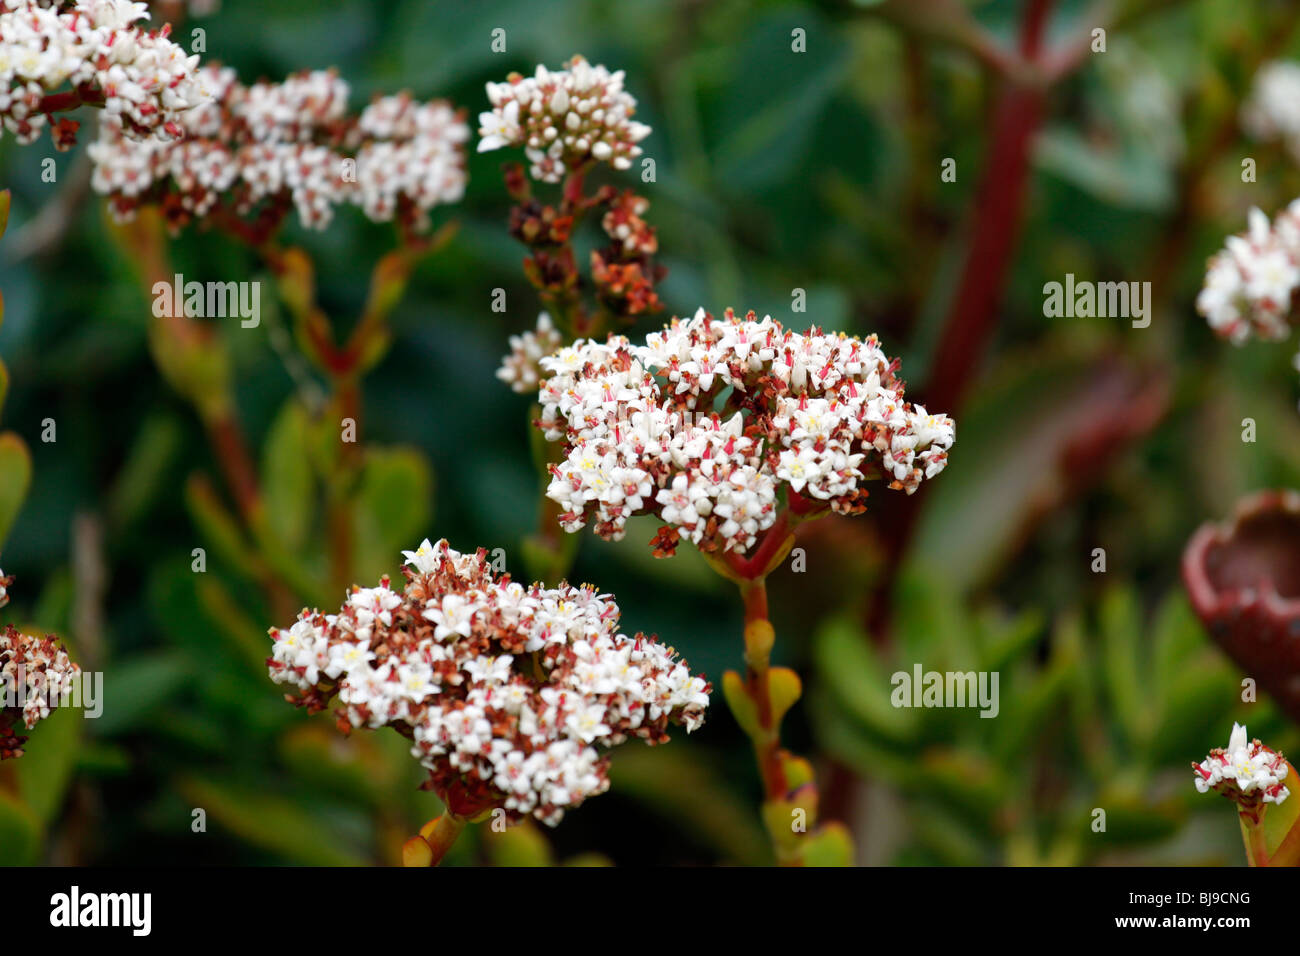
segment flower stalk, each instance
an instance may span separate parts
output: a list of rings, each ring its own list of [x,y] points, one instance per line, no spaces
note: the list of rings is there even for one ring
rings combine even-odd
[[[439,865],[464,829],[468,821],[448,811],[425,824],[421,829],[420,834],[414,837],[403,846],[403,865],[407,867],[433,867]]]

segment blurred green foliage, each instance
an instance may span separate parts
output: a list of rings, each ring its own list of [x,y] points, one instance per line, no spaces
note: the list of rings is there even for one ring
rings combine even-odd
[[[870,783],[855,827],[867,861],[915,863],[1242,862],[1227,806],[1194,793],[1186,764],[1225,740],[1234,716],[1278,747],[1296,739],[1265,703],[1236,708],[1239,676],[1208,643],[1178,595],[1177,558],[1187,535],[1249,488],[1298,482],[1297,384],[1284,349],[1218,343],[1191,308],[1206,258],[1256,203],[1269,212],[1300,194],[1300,172],[1278,147],[1217,138],[1248,89],[1250,57],[1275,31],[1279,5],[1199,0],[1170,4],[1111,33],[1109,49],[1053,91],[1049,121],[1037,143],[1028,215],[993,348],[962,411],[950,468],[934,485],[899,592],[893,642],[865,632],[862,597],[879,570],[870,516],[807,529],[808,572],[778,571],[771,583],[778,660],[806,675],[810,696],[791,714],[791,748]],[[4,137],[0,158],[14,213],[0,250],[6,397],[3,422],[31,448],[31,488],[3,549],[3,569],[17,576],[8,621],[64,635],[82,667],[106,672],[103,718],[59,714],[35,730],[15,794],[0,787],[0,860],[81,863],[396,863],[402,841],[440,810],[396,735],[338,735],[327,716],[308,718],[286,705],[266,676],[267,630],[303,603],[337,606],[321,524],[339,444],[291,374],[274,336],[290,322],[268,293],[260,329],[214,324],[267,498],[264,518],[250,533],[242,528],[191,404],[166,385],[148,351],[149,298],[95,197],[76,194],[86,146],[57,157],[58,182],[41,180],[48,143],[21,149]],[[852,333],[878,331],[920,400],[962,257],[980,229],[967,219],[986,147],[993,82],[963,51],[913,37],[860,2],[469,0],[223,0],[221,13],[202,22],[208,52],[248,80],[337,65],[359,105],[378,90],[450,97],[474,116],[486,105],[483,83],[579,53],[627,72],[659,178],[643,187],[669,274],[659,291],[673,314],[731,305]],[[358,529],[350,559],[359,584],[396,571],[401,548],[444,536],[457,548],[502,547],[515,574],[538,511],[527,404],[492,377],[508,335],[533,325],[537,300],[521,274],[522,249],[507,236],[499,154],[470,155],[466,201],[437,215],[461,223],[455,241],[419,266],[392,317],[395,345],[364,383],[365,460],[345,494]],[[652,750],[629,744],[613,760],[613,788],[550,831],[472,829],[448,863],[764,863],[769,857],[746,740],[720,705],[700,733]],[[618,595],[627,629],[655,632],[713,678],[740,661],[740,606],[693,552],[657,563],[646,545],[654,529],[635,522],[621,544],[582,539],[574,575]],[[372,265],[392,243],[384,229],[347,214],[325,234],[290,233],[315,259],[321,305],[331,317],[359,315]],[[1044,320],[1040,287],[1065,274],[1148,281],[1168,271],[1151,328],[1139,331],[1112,320]],[[1002,715],[891,708],[889,674],[921,661],[928,670],[992,668],[1002,673]],[[269,279],[249,251],[198,231],[171,244],[172,264],[189,279]],[[967,6],[998,37],[1012,37],[1020,4],[987,1]],[[58,197],[71,209],[54,242],[33,245],[38,217]],[[1058,3],[1057,34],[1081,27],[1087,3]],[[1095,423],[1107,440],[1078,457],[1072,436]],[[0,435],[0,468],[23,468],[17,448]],[[1241,156],[1259,159],[1259,183],[1240,182]],[[1196,195],[1182,193],[1192,161],[1206,166]],[[807,30],[808,54],[788,53],[792,28]],[[1242,445],[1240,421],[1257,420],[1259,443]],[[807,315],[789,313],[794,288],[808,291]],[[942,158],[957,159],[957,183],[939,182]],[[1106,574],[1088,570],[1094,547],[1107,549]],[[272,578],[290,603],[277,609],[263,585]],[[490,31],[507,29],[507,53],[491,52]],[[1107,809],[1107,832],[1091,832],[1092,808]],[[504,316],[488,308],[496,287],[508,291]],[[44,419],[58,422],[57,442],[40,440]],[[193,832],[194,808],[206,810],[207,833]],[[207,572],[191,571],[197,547],[206,548]]]

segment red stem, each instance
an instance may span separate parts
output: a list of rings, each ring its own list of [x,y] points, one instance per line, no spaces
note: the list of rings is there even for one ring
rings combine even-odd
[[[785,798],[788,788],[780,755],[779,730],[774,724],[770,688],[770,658],[772,639],[772,630],[768,615],[768,606],[765,580],[761,577],[741,585],[741,592],[745,607],[745,635],[748,693],[755,704],[762,735],[753,739],[756,760],[763,781],[767,802],[774,802]]]
[[[768,573],[770,564],[790,535],[788,511],[782,510],[774,524],[765,533],[757,548],[750,557],[746,558],[733,552],[728,552],[725,557],[726,563],[736,576],[751,581],[760,579]],[[766,607],[764,602],[764,617]]]
[[[973,227],[967,256],[941,335],[924,394],[927,408],[955,414],[996,328],[1001,301],[1020,234],[1030,172],[1031,145],[1043,119],[1047,90],[1039,85],[1027,86],[1005,77],[995,111],[990,144],[972,218]],[[880,516],[886,551],[885,568],[878,583],[870,621],[871,631],[879,636],[891,618],[890,598],[899,566],[914,533],[926,492],[924,484],[917,493],[896,502]],[[1028,0],[1020,37],[1021,54],[1031,60],[1039,56],[1052,0]]]

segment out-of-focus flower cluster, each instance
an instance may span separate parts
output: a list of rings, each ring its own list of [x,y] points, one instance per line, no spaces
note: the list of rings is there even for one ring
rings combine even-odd
[[[1245,726],[1234,723],[1228,747],[1212,749],[1204,762],[1192,764],[1195,775],[1195,784],[1198,791],[1204,793],[1212,789],[1237,803],[1240,809],[1258,822],[1262,804],[1273,803],[1280,804],[1289,796],[1289,789],[1280,782],[1288,775],[1289,767],[1283,755],[1263,746],[1259,739],[1249,740]]]
[[[1251,92],[1241,111],[1242,125],[1249,134],[1262,141],[1281,140],[1295,158],[1300,159],[1300,64],[1287,61],[1275,61],[1264,65],[1255,75]]]
[[[601,219],[602,228],[612,241],[608,248],[593,250],[591,254],[592,281],[601,304],[613,314],[629,318],[657,311],[662,307],[654,286],[665,271],[654,264],[652,258],[658,250],[657,233],[642,217],[649,208],[649,202],[630,189],[610,199],[608,210]]]
[[[134,141],[111,119],[102,124],[99,140],[90,147],[94,189],[110,197],[110,208],[119,219],[129,219],[141,204],[160,203],[174,229],[210,214],[220,203],[239,217],[294,207],[305,226],[327,227],[339,203],[354,203],[376,222],[397,218],[415,231],[427,229],[430,208],[460,200],[465,187],[464,146],[470,131],[457,112],[445,101],[416,102],[407,94],[376,98],[355,117],[347,112],[349,86],[332,71],[303,72],[278,83],[240,84],[231,69],[209,64],[201,72],[202,83],[215,94],[211,102],[181,117],[185,140],[175,143]]]
[[[1239,345],[1253,336],[1274,342],[1288,337],[1293,294],[1300,283],[1300,200],[1296,200],[1271,222],[1258,208],[1250,210],[1247,233],[1228,237],[1224,248],[1210,259],[1205,284],[1197,299],[1197,308],[1216,333]]]
[[[468,556],[426,540],[417,551],[406,553],[404,593],[392,590],[386,578],[376,588],[354,588],[339,614],[304,611],[290,629],[271,629],[275,647],[268,662],[272,679],[300,691],[288,699],[316,711],[338,698],[340,729],[393,727],[413,740],[413,753],[430,772],[429,784],[455,813],[471,816],[499,805],[515,820],[530,815],[553,826],[572,807],[608,788],[608,757],[600,750],[636,736],[652,744],[664,742],[669,721],[683,723],[689,732],[701,723],[711,688],[669,649],[647,635],[626,636],[618,631],[619,606],[592,588],[525,586],[494,575],[483,550]]]
[[[638,345],[616,334],[604,342],[581,340],[540,362],[549,376],[538,389],[546,438],[565,442],[566,460],[554,466],[547,495],[566,509],[560,520],[572,532],[591,520],[601,537],[621,539],[629,516],[650,512],[666,523],[656,539],[656,550],[670,554],[682,536],[703,550],[745,552],[776,519],[782,496],[793,512],[807,514],[827,507],[842,514],[865,510],[868,479],[884,478],[891,488],[914,492],[921,481],[942,471],[956,434],[953,420],[905,402],[896,364],[883,353],[874,335],[865,340],[813,329],[802,335],[769,318],[738,317],[729,308],[720,322],[701,309],[691,320],[676,320]]]
[[[541,378],[540,359],[554,353],[562,343],[562,338],[555,329],[548,313],[540,312],[535,330],[509,336],[510,354],[506,356],[496,374],[500,380],[510,385],[512,390],[521,394],[535,393]]]
[[[9,624],[0,635],[0,760],[20,757],[27,738],[16,733],[19,722],[28,730],[47,717],[71,688],[71,683],[80,669],[69,657],[61,643],[52,635],[41,638],[24,635]],[[13,579],[0,573],[0,608],[8,603],[8,591]]]
[[[205,92],[196,75],[198,60],[169,39],[169,27],[149,32],[134,24],[149,17],[147,5],[129,0],[79,0],[75,2],[39,2],[35,0],[0,0],[0,116],[5,126],[23,145],[35,141],[55,113],[84,104],[103,106],[106,115],[126,136],[138,139],[155,136],[172,139],[182,136],[181,117],[205,100]],[[74,144],[79,122],[65,117],[54,122],[53,139],[56,149],[65,150]]]
[[[623,89],[624,71],[610,72],[602,65],[592,66],[580,55],[572,57],[564,70],[552,71],[540,64],[532,78],[512,72],[504,83],[487,83],[487,93],[492,109],[479,115],[480,152],[523,145],[533,179],[549,183],[559,183],[567,172],[591,161],[608,162],[617,170],[627,170],[642,151],[637,144],[651,132],[649,127],[633,120],[637,101]]]

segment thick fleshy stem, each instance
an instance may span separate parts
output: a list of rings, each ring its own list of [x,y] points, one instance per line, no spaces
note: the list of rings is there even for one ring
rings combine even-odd
[[[740,583],[740,591],[745,607],[744,640],[747,670],[746,689],[757,708],[757,731],[751,738],[767,801],[783,800],[788,788],[780,757],[779,728],[773,718],[770,675],[770,659],[775,639],[774,629],[768,617],[768,604],[765,578]]]
[[[999,308],[1017,247],[1032,168],[1032,143],[1044,119],[1048,89],[1005,76],[994,113],[984,172],[972,217],[974,228],[961,275],[928,377],[927,406],[956,413],[997,327]],[[914,536],[928,489],[924,487],[884,513],[882,541],[886,542],[885,571],[874,588],[868,624],[869,632],[881,639],[892,627],[892,600],[896,576]],[[1028,0],[1020,27],[1019,54],[1027,63],[1038,61],[1051,5],[1047,0]]]
[[[1252,841],[1247,839],[1247,855],[1251,866],[1288,867],[1300,866],[1300,826],[1293,826],[1270,857],[1261,853],[1257,855],[1252,851]],[[1242,815],[1243,837],[1248,826],[1248,820]],[[1262,832],[1261,827],[1252,827],[1253,831],[1261,833],[1259,840],[1262,843]]]
[[[1239,814],[1249,867],[1269,866],[1269,860],[1265,844],[1264,833],[1261,827],[1251,819],[1249,815],[1243,811]]]
[[[402,850],[403,865],[409,867],[430,867],[439,865],[465,827],[467,820],[448,811],[426,824],[421,830],[420,834],[407,841]]]
[[[816,515],[791,508],[783,510],[755,547],[751,556],[705,554],[706,559],[716,572],[737,584],[744,606],[744,634],[746,675],[743,681],[733,671],[724,676],[724,691],[735,718],[750,739],[764,790],[763,816],[772,837],[775,855],[781,865],[800,865],[804,862],[801,844],[815,821],[819,799],[809,764],[780,747],[780,727],[783,716],[802,694],[799,679],[792,670],[770,666],[776,633],[770,621],[766,577],[784,561],[794,544],[793,525]],[[806,817],[806,826],[796,830],[790,826],[791,812]]]

